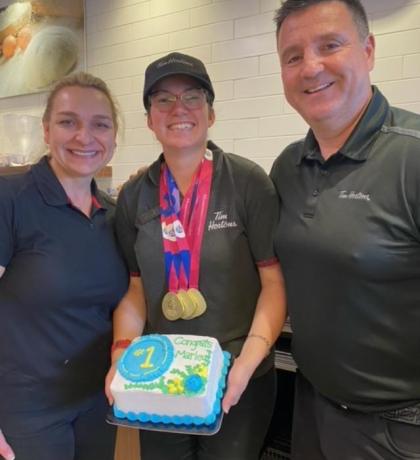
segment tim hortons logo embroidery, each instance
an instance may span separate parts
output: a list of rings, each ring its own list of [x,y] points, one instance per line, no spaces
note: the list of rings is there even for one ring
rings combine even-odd
[[[214,218],[210,222],[208,227],[208,231],[216,230],[233,227],[237,227],[238,226],[236,222],[234,221],[229,221],[228,219],[228,215],[226,214],[222,211],[218,211],[213,213],[214,214]]]
[[[176,63],[184,64],[190,66],[190,67],[194,67],[194,64],[190,62],[183,59],[171,58],[170,59],[166,61],[162,61],[157,64],[157,68],[159,68],[166,65]]]
[[[361,192],[350,191],[350,192],[345,191],[341,191],[340,190],[338,199],[353,200],[361,200],[370,201],[370,196],[369,194],[365,194]]]

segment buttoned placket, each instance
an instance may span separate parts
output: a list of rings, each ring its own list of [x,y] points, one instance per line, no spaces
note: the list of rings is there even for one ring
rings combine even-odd
[[[316,172],[314,175],[314,180],[308,196],[305,209],[303,214],[305,218],[313,218],[315,215],[318,203],[324,189],[325,189],[330,173],[328,166],[324,163],[322,165],[319,161],[315,161],[314,169],[316,167]]]

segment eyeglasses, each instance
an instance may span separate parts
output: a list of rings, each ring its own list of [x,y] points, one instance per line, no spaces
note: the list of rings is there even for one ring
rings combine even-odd
[[[179,95],[175,95],[167,91],[156,91],[149,96],[150,105],[162,112],[170,111],[179,98],[187,109],[197,109],[203,107],[207,100],[207,93],[205,89],[201,88],[191,88],[193,89],[188,89]]]

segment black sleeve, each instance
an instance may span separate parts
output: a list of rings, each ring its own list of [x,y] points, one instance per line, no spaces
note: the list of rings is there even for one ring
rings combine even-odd
[[[125,185],[122,189],[118,197],[115,218],[115,225],[117,238],[122,250],[131,275],[135,276],[140,274],[140,270],[138,265],[134,247],[137,236],[137,230],[135,225],[135,221],[137,212],[137,200],[130,189]]]
[[[279,216],[279,200],[277,192],[271,180],[260,166],[256,165],[253,169],[249,178],[246,190],[247,230],[251,250],[254,259],[258,266],[269,265],[276,262],[276,257],[274,249],[274,235],[277,227]]]
[[[6,267],[12,258],[14,252],[15,240],[15,227],[17,208],[17,203],[16,196],[10,183],[4,178],[0,178],[0,266]]]

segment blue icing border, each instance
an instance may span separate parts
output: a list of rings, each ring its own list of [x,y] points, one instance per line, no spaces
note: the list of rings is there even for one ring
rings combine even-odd
[[[142,337],[135,341],[130,345],[117,363],[118,370],[124,378],[132,382],[148,382],[157,379],[167,371],[172,363],[174,358],[174,348],[171,342],[167,337],[157,334],[153,334]]]
[[[224,360],[221,376],[219,380],[218,388],[216,392],[216,399],[213,408],[213,412],[206,417],[192,417],[188,415],[182,416],[174,416],[151,414],[141,412],[136,414],[132,412],[126,413],[118,409],[115,403],[113,407],[115,417],[122,419],[126,418],[131,421],[148,422],[181,425],[210,425],[215,422],[216,418],[221,411],[221,403],[226,385],[226,378],[231,359],[231,354],[223,350]]]

